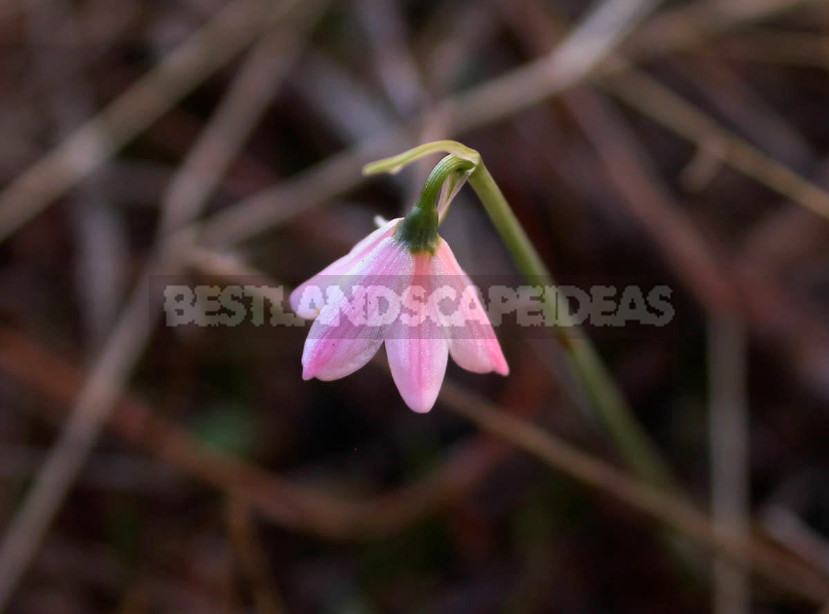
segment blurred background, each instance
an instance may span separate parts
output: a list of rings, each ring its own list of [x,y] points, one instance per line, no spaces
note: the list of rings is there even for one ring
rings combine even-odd
[[[209,613],[714,612],[718,614],[818,612],[829,603],[829,231],[829,4],[818,0],[517,0],[396,2],[392,0],[4,0],[0,10],[0,611],[25,614],[194,612]],[[595,411],[555,337],[499,330],[511,376],[473,375],[450,364],[443,396],[427,416],[408,411],[379,361],[338,382],[302,382],[300,360],[306,329],[279,327],[166,327],[160,312],[159,280],[294,286],[315,273],[372,230],[374,216],[396,217],[408,211],[435,157],[394,177],[362,178],[362,164],[439,138],[454,138],[479,151],[558,283],[578,285],[666,284],[676,313],[668,326],[616,331],[586,329],[631,409],[615,427]],[[441,231],[470,275],[514,274],[515,268],[471,190],[465,187]],[[646,442],[648,453],[632,459],[623,441]]]

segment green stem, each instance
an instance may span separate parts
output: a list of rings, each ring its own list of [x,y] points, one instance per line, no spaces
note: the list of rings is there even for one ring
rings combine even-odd
[[[429,175],[425,183],[415,207],[436,207],[436,202],[445,181],[454,173],[460,173],[472,170],[475,165],[468,160],[462,159],[450,154],[444,157],[433,169]]]
[[[437,207],[437,200],[444,182],[455,173],[462,173],[470,170],[474,167],[473,163],[450,154],[445,157],[433,168],[426,181],[419,197],[412,210],[400,224],[397,229],[395,236],[397,240],[405,245],[411,252],[425,251],[434,252],[438,244],[439,213]]]
[[[589,339],[572,321],[565,298],[558,295],[551,275],[489,172],[481,160],[469,177],[468,183],[475,191],[506,246],[520,272],[535,283],[540,283],[553,291],[543,293],[543,309],[547,319],[558,323],[556,331],[572,367],[583,383],[597,417],[609,434],[627,463],[639,477],[658,487],[671,488],[673,484],[670,475],[659,454],[635,418],[604,364]]]

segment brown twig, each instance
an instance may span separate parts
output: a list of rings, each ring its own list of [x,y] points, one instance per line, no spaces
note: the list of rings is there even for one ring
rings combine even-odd
[[[784,116],[773,108],[755,88],[725,62],[715,57],[687,57],[681,64],[677,63],[680,74],[689,77],[694,84],[729,121],[754,143],[758,145],[773,158],[797,169],[814,160],[815,156],[808,142]]]
[[[826,0],[765,0],[759,1],[731,0],[703,0],[682,5],[672,10],[656,16],[644,25],[638,36],[629,40],[622,50],[624,55],[633,60],[687,48],[704,48],[700,44],[710,38],[725,31],[769,19],[779,14],[791,12],[804,7],[819,5]]]
[[[277,524],[329,539],[354,540],[382,537],[409,525],[447,502],[461,496],[477,483],[502,456],[503,450],[493,449],[492,442],[477,439],[456,451],[440,469],[420,480],[390,493],[351,502],[300,486],[241,460],[219,454],[201,443],[183,428],[158,414],[134,397],[122,394],[105,424],[108,428],[126,441],[195,480],[207,484],[231,497],[253,506],[265,517]],[[0,369],[37,390],[55,404],[53,410],[60,419],[65,415],[64,405],[76,395],[84,380],[83,374],[67,362],[59,359],[12,329],[0,328]]]
[[[775,583],[819,603],[829,599],[829,579],[818,570],[797,562],[758,542],[732,535],[720,534],[705,516],[685,501],[677,499],[633,479],[616,469],[581,452],[530,424],[503,412],[488,402],[447,383],[441,394],[441,400],[454,412],[465,417],[482,429],[510,442],[520,449],[538,458],[555,469],[621,501],[651,518],[742,565],[753,569]]]
[[[583,89],[568,94],[569,108],[594,146],[608,178],[621,197],[621,202],[648,233],[680,280],[686,285],[709,314],[715,317],[739,314],[761,337],[773,340],[777,347],[793,358],[792,364],[800,368],[802,355],[823,353],[828,342],[816,319],[788,297],[781,286],[767,275],[752,274],[748,266],[735,265],[720,243],[696,230],[698,224],[676,204],[670,191],[657,176],[645,150],[614,109],[593,92]],[[800,369],[814,381],[816,374]]]
[[[691,53],[702,55],[713,55],[731,59],[801,66],[813,66],[829,70],[829,38],[824,34],[811,34],[800,32],[788,32],[756,29],[752,29],[734,36],[713,47],[706,46],[690,48]]]
[[[823,217],[829,219],[829,193],[815,183],[800,176],[721,126],[699,109],[641,71],[629,67],[615,75],[602,79],[600,83],[619,98],[641,112],[695,144],[700,149],[712,156],[722,160],[741,172],[785,197]]]
[[[555,66],[563,61],[546,57],[529,66],[525,66],[493,79],[454,98],[449,98],[435,105],[429,114],[410,125],[399,125],[378,136],[370,137],[285,181],[242,201],[210,218],[203,229],[203,242],[212,245],[225,245],[244,241],[306,210],[318,206],[332,198],[361,184],[360,170],[364,164],[397,150],[403,149],[409,144],[408,135],[418,133],[417,126],[430,121],[431,113],[444,118],[451,129],[443,138],[448,138],[504,118],[563,91],[589,75],[584,73],[578,78],[568,70],[536,82],[546,73],[539,66]],[[693,6],[689,17],[687,9],[677,9],[645,25],[637,41],[647,41],[647,46],[631,48],[632,57],[637,58],[698,44],[704,35],[769,17],[774,14],[810,2],[805,0],[795,2],[775,0],[756,4],[751,10],[732,10],[707,3]],[[600,73],[606,74],[623,68],[601,64]],[[477,113],[467,113],[467,107],[477,109]],[[582,64],[582,68],[592,68],[596,64]],[[676,35],[665,36],[665,32],[672,32]],[[551,55],[559,53],[559,47]]]
[[[317,206],[335,195],[355,187],[362,182],[360,170],[364,164],[393,150],[405,148],[409,134],[421,134],[423,125],[430,125],[435,115],[456,133],[497,121],[572,86],[586,77],[645,15],[657,4],[657,0],[614,0],[604,3],[574,28],[566,39],[550,54],[507,74],[493,79],[467,92],[441,102],[428,114],[409,125],[399,125],[378,136],[369,138],[346,151],[333,156],[290,180],[239,203],[208,220],[203,230],[202,242],[212,245],[224,245],[239,242],[310,207]]]
[[[84,324],[90,339],[89,347],[97,350],[115,319],[118,305],[123,298],[126,254],[124,230],[119,212],[112,205],[111,196],[107,194],[103,174],[97,173],[81,182],[77,193],[73,195],[69,207],[79,259],[75,281],[83,308]],[[87,59],[79,43],[80,35],[70,6],[63,0],[44,2],[40,0],[27,0],[29,8],[29,26],[34,56],[36,60],[34,74],[37,81],[47,92],[52,125],[57,141],[65,139],[85,121],[95,113],[90,85],[82,70]],[[66,50],[54,45],[53,39],[56,31],[62,31],[69,44]]]
[[[746,355],[747,338],[742,321],[729,315],[710,319],[708,336],[709,394],[709,444],[712,515],[717,530],[744,540],[749,531],[749,493],[748,424],[746,390],[747,372]],[[713,609],[716,614],[740,614],[748,611],[750,599],[748,581],[743,571],[729,561],[719,558],[715,561]]]
[[[317,1],[304,4],[301,8],[308,14],[303,16],[297,28],[287,35],[283,28],[277,28],[261,40],[250,53],[212,119],[201,133],[170,184],[163,198],[163,214],[158,233],[163,237],[197,219],[203,205],[214,191],[270,102],[301,49],[299,42],[305,40],[311,25],[325,8],[327,2]]]
[[[95,169],[114,152],[128,142],[196,86],[235,55],[256,36],[268,27],[281,14],[271,4],[257,0],[236,0],[106,108],[80,128],[21,175],[0,194],[0,242],[8,236]],[[283,9],[286,3],[279,3],[278,8]]]
[[[259,614],[280,614],[286,610],[282,600],[275,588],[266,555],[262,547],[257,534],[252,511],[245,502],[228,498],[226,514],[228,529],[240,567],[249,584],[255,606],[255,611]]]
[[[145,346],[159,313],[147,301],[151,278],[155,275],[172,275],[179,269],[179,247],[189,239],[187,232],[166,237],[158,243],[113,331],[95,362],[88,379],[79,392],[72,411],[25,501],[16,514],[0,547],[0,611],[4,606],[36,552],[40,542],[95,442],[107,417]],[[206,173],[211,183],[207,189],[184,193],[187,197],[176,221],[191,222],[185,216],[196,216],[214,186],[207,164],[215,165],[217,173],[222,173],[241,145],[241,136],[218,148],[215,141],[223,135],[220,130],[208,131],[206,137],[198,141],[188,160],[198,160],[199,164],[194,167],[186,161],[179,176],[188,176],[195,167]],[[254,121],[252,117],[227,119],[229,113],[262,113],[265,102],[241,100],[237,92],[241,89],[251,94],[250,74],[255,70],[247,67],[231,86],[230,103],[221,105],[214,119],[219,126],[252,126]],[[223,19],[234,18],[229,24],[220,20],[218,24],[226,28],[242,18],[249,20],[254,16],[247,12],[252,8],[245,4],[233,4]],[[191,54],[206,53],[200,47],[218,32],[202,30],[200,42],[183,57],[192,59]],[[247,35],[236,42],[240,45],[259,30],[248,22]],[[265,98],[273,92],[269,88],[256,88],[257,92]],[[263,55],[252,53],[249,62],[263,62]],[[293,6],[293,1],[287,1],[279,7]],[[260,45],[272,46],[273,40],[269,39]],[[294,45],[305,37],[294,38]],[[236,13],[246,7],[241,14]]]

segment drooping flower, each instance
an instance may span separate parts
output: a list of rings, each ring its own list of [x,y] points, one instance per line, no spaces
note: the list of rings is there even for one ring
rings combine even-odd
[[[449,354],[461,368],[478,373],[494,372],[507,376],[509,368],[477,292],[444,239],[437,234],[437,214],[433,202],[423,207],[416,207],[408,217],[391,220],[359,242],[350,252],[295,289],[290,298],[292,309],[302,317],[314,320],[305,343],[302,357],[303,379],[333,380],[347,376],[365,365],[384,343],[393,379],[405,403],[416,412],[428,412],[434,405],[443,381]]]

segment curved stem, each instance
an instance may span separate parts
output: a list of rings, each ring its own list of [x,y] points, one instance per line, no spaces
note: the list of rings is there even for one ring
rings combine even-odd
[[[575,325],[567,309],[566,299],[558,295],[553,278],[489,172],[482,161],[471,174],[467,180],[476,193],[510,253],[519,271],[526,277],[551,289],[543,294],[542,309],[547,320],[559,323],[554,330],[565,351],[569,362],[584,386],[597,417],[609,434],[627,463],[638,476],[657,486],[667,488],[672,486],[670,475],[658,452],[634,416],[592,344],[582,330]]]
[[[434,168],[429,175],[419,197],[412,210],[399,225],[395,234],[396,239],[407,247],[411,252],[425,251],[434,252],[438,243],[438,229],[440,218],[437,206],[437,201],[445,181],[455,174],[472,170],[474,166],[472,162],[462,159],[450,154],[442,159]]]
[[[435,207],[438,196],[439,196],[444,183],[452,174],[464,172],[472,170],[475,166],[471,161],[459,158],[451,154],[444,157],[433,169],[429,175],[425,183],[415,207]]]
[[[400,154],[367,164],[362,169],[363,175],[371,175],[383,173],[396,174],[408,165],[426,156],[436,153],[446,153],[462,159],[467,160],[476,166],[480,163],[480,156],[478,152],[455,141],[446,140],[427,143],[408,150]]]

